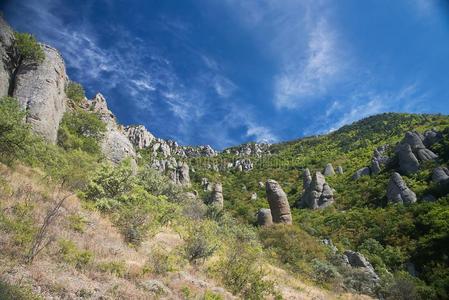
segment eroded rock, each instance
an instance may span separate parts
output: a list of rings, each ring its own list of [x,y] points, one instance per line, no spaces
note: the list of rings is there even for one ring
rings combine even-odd
[[[333,191],[330,187],[326,182],[325,178],[320,172],[316,172],[312,178],[312,181],[309,186],[305,190],[301,199],[299,203],[299,207],[302,208],[319,209],[324,208],[330,205],[334,202]]]
[[[399,173],[395,172],[391,175],[387,190],[387,198],[389,202],[395,203],[408,204],[415,203],[417,200],[416,194],[413,191],[409,189]]]
[[[371,171],[369,167],[363,167],[355,172],[352,177],[352,180],[357,180],[364,176],[369,176],[371,175]]]
[[[273,222],[275,223],[292,224],[292,218],[290,210],[289,202],[288,201],[287,196],[279,184],[274,180],[268,179],[265,185],[267,197],[271,211]]]
[[[335,175],[335,172],[332,164],[330,163],[328,163],[324,169],[323,174],[325,176],[331,176]]]
[[[125,134],[136,149],[143,149],[149,147],[152,142],[155,138],[143,125],[136,125],[132,126],[127,126],[123,129]]]
[[[432,181],[436,183],[440,183],[445,182],[449,180],[449,170],[445,167],[438,167],[433,170],[432,179]]]
[[[257,214],[257,224],[260,226],[270,226],[274,223],[273,222],[271,211],[270,209],[260,209]]]
[[[222,184],[220,183],[216,183],[212,185],[212,190],[210,198],[210,204],[221,210],[224,206],[224,201]]]

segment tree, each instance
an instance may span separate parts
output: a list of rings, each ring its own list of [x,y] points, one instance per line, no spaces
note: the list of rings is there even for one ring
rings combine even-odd
[[[14,32],[15,42],[15,47],[17,51],[18,55],[18,66],[20,66],[23,61],[26,60],[31,62],[40,64],[44,61],[45,57],[44,51],[34,37],[34,36],[28,33],[22,33]]]
[[[68,83],[68,84],[65,91],[68,98],[75,102],[76,103],[80,103],[85,97],[85,92],[83,86],[80,84],[72,81]]]
[[[25,152],[29,143],[30,133],[28,126],[24,122],[24,120],[26,113],[21,109],[19,104],[15,98],[9,97],[0,98],[0,159],[4,162],[8,163],[10,162]]]

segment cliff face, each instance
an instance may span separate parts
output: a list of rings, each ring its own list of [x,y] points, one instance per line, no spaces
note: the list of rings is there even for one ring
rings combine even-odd
[[[13,31],[5,21],[0,14],[0,97],[7,96],[9,88],[11,77],[10,67],[11,63],[11,58],[8,54],[8,51],[11,47],[13,43]]]

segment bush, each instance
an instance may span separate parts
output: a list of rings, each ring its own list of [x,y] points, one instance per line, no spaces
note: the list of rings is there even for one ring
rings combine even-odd
[[[126,267],[124,262],[122,261],[114,261],[110,262],[104,262],[99,264],[98,267],[100,271],[114,275],[118,277],[124,277],[126,273]]]
[[[0,281],[0,300],[40,300],[44,298],[34,294],[31,288],[9,284],[1,280]]]
[[[3,97],[0,101],[0,158],[2,162],[9,163],[16,159],[21,158],[27,152],[30,141],[30,132],[28,126],[24,123],[26,112],[22,110],[17,100],[11,97]]]
[[[20,58],[19,59],[20,62],[25,60],[36,63],[42,63],[45,58],[45,54],[42,48],[36,40],[32,34],[26,33],[22,33],[14,32],[15,42],[15,46],[18,52]]]
[[[93,258],[93,253],[89,251],[85,250],[79,250],[75,243],[69,240],[60,240],[59,242],[60,250],[60,254],[63,261],[69,264],[74,266],[78,269],[82,269],[92,262]]]
[[[106,130],[106,126],[96,114],[83,111],[78,111],[74,112],[69,112],[65,114],[61,122],[58,134],[58,145],[68,151],[75,150],[81,150],[91,154],[95,154],[99,155],[101,151],[100,150],[99,141],[101,141]]]
[[[83,87],[81,84],[74,82],[70,81],[72,82],[69,82],[65,90],[67,97],[71,100],[76,103],[80,103],[81,101],[85,99],[85,92]]]
[[[214,228],[215,223],[209,222],[205,222],[201,223],[194,223],[188,235],[185,239],[184,249],[186,257],[190,262],[194,262],[203,261],[212,255],[218,247],[218,244],[216,239],[217,233],[217,228]]]

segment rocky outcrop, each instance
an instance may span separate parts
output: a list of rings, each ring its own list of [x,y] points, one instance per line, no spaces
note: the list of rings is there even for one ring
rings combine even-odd
[[[438,167],[433,170],[432,179],[432,181],[436,183],[441,183],[449,181],[449,170],[445,167]]]
[[[233,163],[233,168],[234,168],[238,171],[249,171],[253,169],[254,167],[254,166],[250,159],[246,158],[245,159],[237,160]]]
[[[305,190],[301,199],[299,203],[299,207],[302,208],[319,209],[327,207],[333,203],[334,201],[333,195],[333,191],[330,187],[326,182],[325,178],[320,172],[316,172],[312,178],[312,180],[308,187]]]
[[[336,174],[340,174],[338,175],[344,174],[344,171],[342,166],[337,166],[336,170]]]
[[[270,209],[260,209],[257,214],[257,224],[260,226],[269,226],[273,225],[273,221],[271,211]]]
[[[379,174],[382,170],[385,165],[389,162],[389,157],[385,154],[388,148],[388,145],[384,145],[375,149],[371,160],[371,165],[360,169],[355,172],[352,177],[352,180],[357,180],[364,176],[367,176]]]
[[[55,143],[57,139],[57,134],[60,122],[66,109],[66,100],[65,87],[68,81],[64,63],[62,57],[57,50],[46,45],[42,45],[45,55],[44,61],[40,64],[24,63],[18,68],[14,83],[13,95],[27,113],[26,122],[30,124],[34,132],[41,136],[50,142]]]
[[[399,167],[400,171],[407,175],[414,173],[418,171],[420,166],[420,162],[432,160],[436,159],[438,156],[430,150],[426,148],[423,142],[424,137],[416,132],[410,132],[410,131],[406,133],[404,138],[401,142],[396,149],[396,153],[398,157],[399,163]]]
[[[326,176],[331,176],[335,175],[335,172],[332,164],[330,163],[328,163],[324,169],[323,171],[323,175]]]
[[[307,168],[306,168],[303,173],[303,189],[307,189],[311,183],[312,181],[312,177],[309,169]]]
[[[112,162],[117,164],[130,156],[135,165],[135,160],[136,154],[132,144],[117,124],[115,116],[108,108],[106,100],[99,92],[91,101],[91,106],[89,109],[98,114],[103,122],[105,122],[107,129],[101,145],[102,153]]]
[[[369,294],[375,294],[376,289],[380,284],[380,278],[375,271],[373,267],[367,259],[360,253],[350,250],[344,251],[343,257],[346,264],[352,268],[359,270],[364,276],[360,279],[358,283],[358,287],[359,291]]]
[[[218,155],[217,151],[216,151],[209,145],[204,145],[200,146],[193,147],[189,146],[182,146],[183,152],[184,152],[186,157],[192,158],[197,157],[213,157]]]
[[[427,130],[424,134],[423,144],[427,147],[429,147],[441,140],[443,137],[442,133],[437,131],[434,129],[430,130]]]
[[[355,172],[351,178],[353,179],[351,180],[357,180],[364,176],[370,176],[371,172],[370,168],[368,167],[363,167]]]
[[[126,126],[124,129],[124,134],[125,134],[136,149],[143,149],[149,147],[152,142],[155,138],[143,125],[134,125],[132,126]]]
[[[266,143],[246,143],[248,144],[243,144],[239,146],[230,148],[224,150],[224,153],[231,154],[238,156],[253,156],[260,157],[264,155],[269,155],[271,154],[270,149],[270,144]]]
[[[387,198],[389,202],[394,203],[408,204],[415,203],[417,200],[416,194],[413,191],[409,189],[399,173],[395,172],[391,175],[387,190]]]
[[[173,173],[174,175],[173,181],[177,184],[183,186],[190,186],[191,182],[190,181],[189,167],[187,163],[183,162],[180,162],[177,167]]]
[[[220,183],[216,183],[212,186],[212,190],[209,203],[215,207],[220,210],[223,209],[224,205],[224,201],[222,184]]]
[[[289,202],[288,201],[287,196],[281,187],[276,181],[270,179],[265,183],[267,197],[271,211],[273,222],[275,223],[292,224],[292,218],[290,210]]]
[[[256,194],[255,192],[251,194],[250,200],[254,201],[258,199],[258,197],[257,192]]]
[[[10,49],[13,44],[14,38],[13,31],[0,14],[0,98],[8,95],[10,85],[11,75],[11,66],[12,64],[10,54],[9,56]]]

